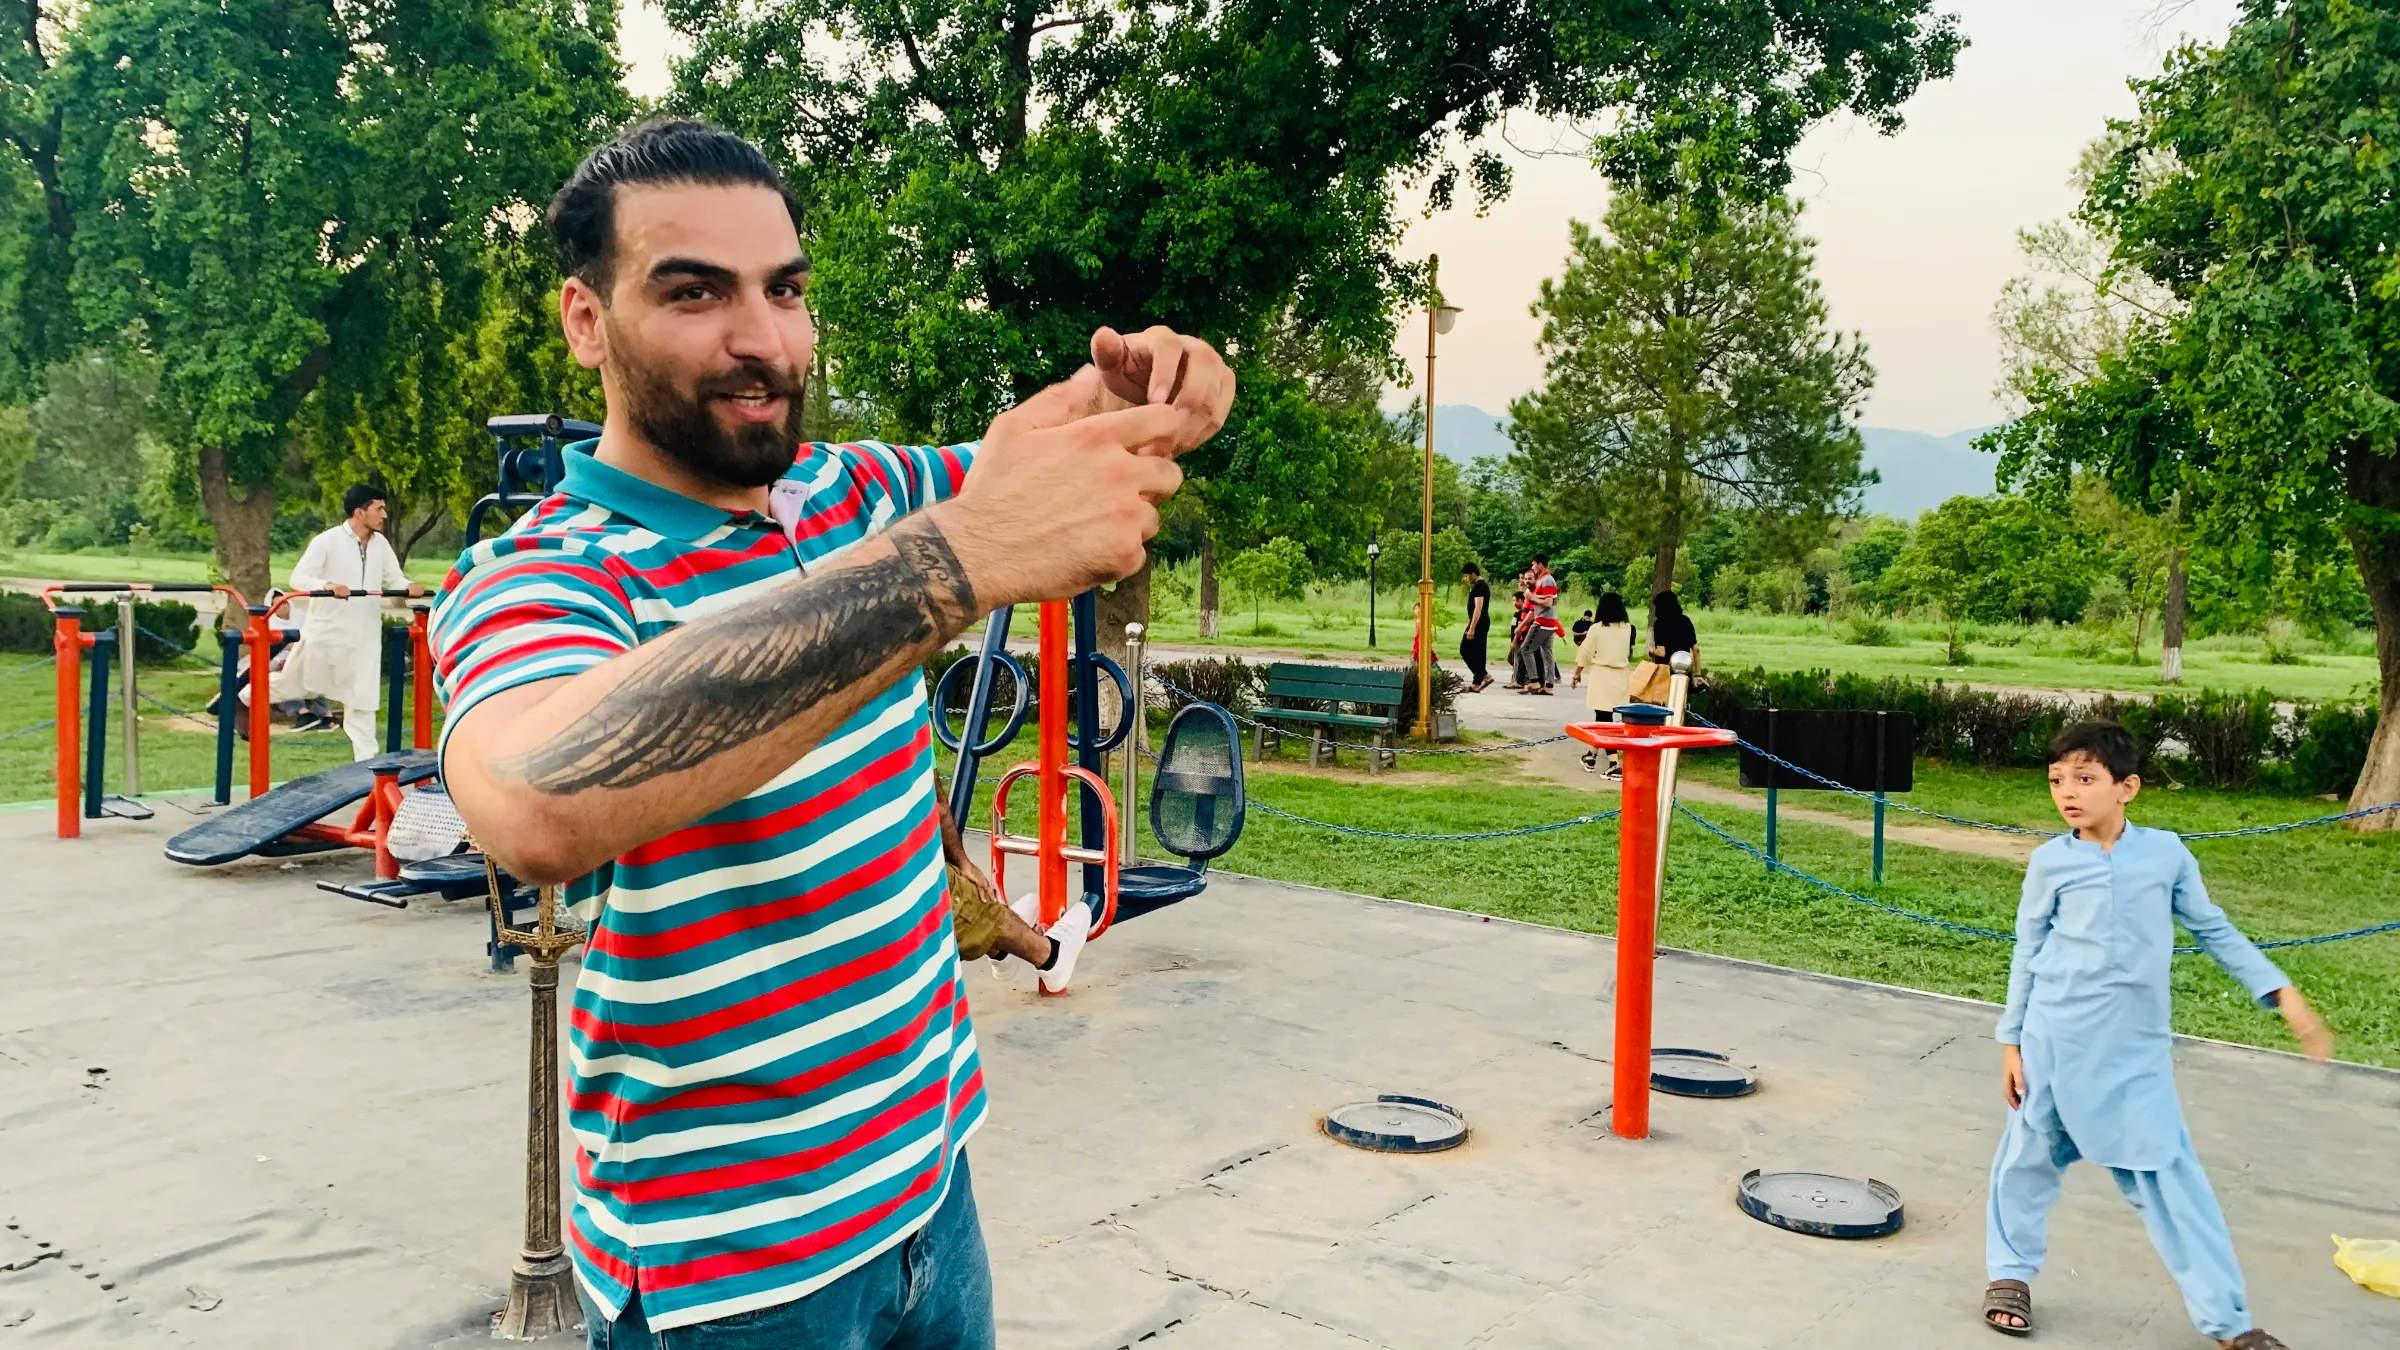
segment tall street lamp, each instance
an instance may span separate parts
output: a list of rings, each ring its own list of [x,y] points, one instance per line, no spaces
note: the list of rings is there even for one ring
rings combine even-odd
[[[1380,553],[1379,542],[1372,537],[1366,547],[1366,554],[1369,560],[1370,584],[1370,617],[1368,640],[1371,649],[1376,648],[1376,562]]]
[[[1424,404],[1425,442],[1424,446],[1421,545],[1421,575],[1418,585],[1417,628],[1418,706],[1413,736],[1431,741],[1434,731],[1431,709],[1434,580],[1431,569],[1433,532],[1435,368],[1437,337],[1451,330],[1462,308],[1443,304],[1438,286],[1438,254],[1429,258],[1428,339]]]

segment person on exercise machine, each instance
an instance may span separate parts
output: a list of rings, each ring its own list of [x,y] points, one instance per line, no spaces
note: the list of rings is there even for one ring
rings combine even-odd
[[[588,453],[569,454],[560,488],[504,534],[466,550],[437,601],[430,634],[449,713],[441,748],[445,783],[478,842],[526,882],[561,883],[591,929],[570,1017],[569,1125],[580,1145],[568,1239],[595,1346],[643,1350],[659,1331],[706,1327],[713,1344],[986,1350],[994,1344],[990,1275],[962,1146],[986,1114],[983,1085],[945,890],[923,660],[996,607],[1074,594],[1136,573],[1181,474],[1173,460],[1216,434],[1235,394],[1232,371],[1207,343],[1163,329],[1094,332],[1089,364],[994,419],[980,444],[940,447],[800,443],[802,396],[814,342],[796,203],[759,149],[703,122],[659,121],[638,126],[590,154],[553,199],[546,219],[567,276],[558,301],[567,348],[602,378],[607,428]]]

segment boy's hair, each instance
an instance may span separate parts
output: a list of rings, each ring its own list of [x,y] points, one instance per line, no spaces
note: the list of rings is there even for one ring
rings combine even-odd
[[[615,248],[614,223],[615,189],[620,186],[670,184],[710,186],[761,186],[779,193],[797,231],[801,224],[801,211],[776,168],[756,146],[729,131],[699,120],[666,118],[644,121],[588,154],[550,202],[545,218],[564,274],[579,277],[605,301],[609,299]]]
[[[388,501],[386,491],[365,483],[352,486],[346,491],[343,498],[343,511],[345,520],[376,501]]]
[[[2107,770],[2113,779],[2122,780],[2135,775],[2140,767],[2141,757],[2139,746],[2131,734],[2118,723],[2105,721],[2085,721],[2068,726],[2050,741],[2047,750],[2046,766],[2079,754],[2089,756]]]
[[[1469,562],[1462,566],[1462,576],[1471,575],[1480,577],[1482,571],[1477,563]]]

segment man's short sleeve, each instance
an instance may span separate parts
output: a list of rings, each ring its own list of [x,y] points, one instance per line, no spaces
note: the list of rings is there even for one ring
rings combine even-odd
[[[859,442],[842,447],[873,494],[887,498],[897,515],[915,511],[956,495],[980,446],[979,441],[947,446],[897,446],[874,442]]]
[[[589,539],[533,535],[504,538],[478,548],[451,576],[433,607],[429,635],[437,683],[447,709],[443,740],[469,709],[497,692],[530,683],[576,675],[634,647],[638,642],[631,601]]]

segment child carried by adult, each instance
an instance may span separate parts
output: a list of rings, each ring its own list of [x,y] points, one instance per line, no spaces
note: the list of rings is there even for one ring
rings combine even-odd
[[[2129,824],[2125,810],[2140,789],[2138,745],[2115,723],[2085,722],[2067,728],[2048,747],[2050,792],[2070,831],[2040,846],[2029,861],[2019,909],[2007,1000],[1995,1034],[2002,1047],[2004,1094],[2011,1112],[1993,1163],[1987,1205],[1987,1287],[1980,1315],[1995,1331],[2022,1336],[2032,1329],[2031,1283],[2046,1256],[2047,1220],[2067,1165],[2082,1158],[2104,1167],[2141,1217],[2199,1332],[2231,1350],[2286,1350],[2281,1341],[2252,1324],[2228,1227],[2192,1144],[2172,1079],[2169,983],[2176,923],[2263,1006],[2279,1010],[2311,1060],[2330,1057],[2331,1035],[2294,985],[2209,899],[2194,858],[2178,834]]]

